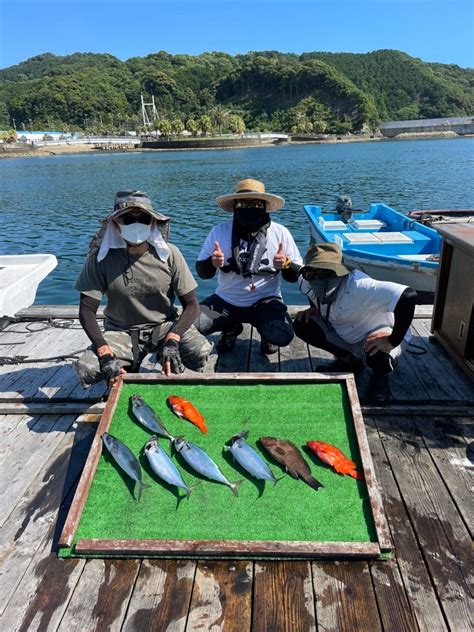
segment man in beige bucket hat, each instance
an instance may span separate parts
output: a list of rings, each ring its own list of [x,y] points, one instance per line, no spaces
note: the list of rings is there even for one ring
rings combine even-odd
[[[116,194],[114,209],[103,221],[99,231],[90,244],[89,254],[75,286],[80,293],[79,319],[92,344],[78,359],[76,367],[82,385],[86,387],[103,379],[112,384],[126,371],[137,372],[145,355],[156,351],[164,373],[168,375],[184,371],[184,366],[198,371],[204,366],[212,346],[193,326],[199,307],[196,291],[197,285],[179,249],[169,242],[169,218],[154,210],[147,194],[139,191],[121,191]],[[105,318],[104,331],[99,328],[96,313],[103,295],[108,298],[104,311]],[[176,296],[184,308],[179,316],[175,303]]]
[[[368,399],[375,403],[384,403],[391,398],[388,376],[394,368],[411,337],[410,327],[415,309],[416,293],[412,288],[394,283],[374,280],[358,270],[350,271],[342,262],[342,251],[336,243],[322,243],[312,245],[307,252],[304,265],[300,271],[300,289],[309,299],[310,307],[297,315],[294,325],[296,335],[312,346],[328,351],[337,357],[330,365],[319,365],[316,369],[322,372],[357,372],[364,369],[364,362],[372,372],[369,385]]]
[[[272,221],[271,214],[282,208],[286,202],[282,197],[266,192],[264,184],[257,180],[248,178],[238,182],[234,193],[217,197],[216,202],[220,208],[232,214],[232,219],[218,224],[210,231],[198,257],[195,269],[202,279],[211,279],[217,274],[217,287],[215,292],[201,303],[199,317],[195,323],[199,331],[205,335],[219,331],[223,332],[216,349],[221,353],[233,350],[237,338],[243,330],[243,323],[251,323],[261,335],[261,352],[265,354],[275,353],[279,347],[288,346],[294,335],[287,309],[282,300],[280,287],[281,277],[290,282],[296,282],[298,271],[302,263],[301,256],[290,232],[282,225]]]

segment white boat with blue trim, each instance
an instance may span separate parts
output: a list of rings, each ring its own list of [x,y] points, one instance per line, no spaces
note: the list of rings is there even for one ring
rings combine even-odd
[[[341,246],[345,265],[351,269],[359,269],[375,279],[395,282],[412,287],[419,292],[434,293],[439,262],[441,238],[437,231],[410,218],[382,203],[372,203],[368,212],[353,211],[351,199],[344,196],[339,198],[335,210],[331,212],[324,212],[318,205],[305,205],[304,210],[309,222],[312,238],[316,243],[335,242]]]

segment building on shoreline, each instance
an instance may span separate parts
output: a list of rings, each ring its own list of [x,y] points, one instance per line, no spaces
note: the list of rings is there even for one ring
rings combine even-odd
[[[393,138],[402,134],[409,134],[438,132],[453,132],[459,135],[463,135],[474,134],[474,116],[468,116],[466,117],[455,117],[431,119],[412,120],[385,122],[380,125],[380,131],[384,137]]]

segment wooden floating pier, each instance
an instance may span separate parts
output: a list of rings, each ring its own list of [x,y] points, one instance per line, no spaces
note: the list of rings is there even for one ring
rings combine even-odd
[[[8,631],[44,630],[201,631],[371,631],[468,631],[472,630],[471,569],[473,463],[467,457],[466,448],[473,440],[474,386],[439,344],[430,341],[431,310],[426,306],[417,309],[413,342],[425,350],[424,355],[405,354],[391,380],[395,401],[382,408],[364,404],[368,375],[358,376],[356,382],[371,453],[395,553],[390,561],[342,560],[297,561],[98,559],[57,559],[58,541],[108,395],[103,383],[82,390],[69,357],[89,344],[77,320],[77,307],[41,306],[25,310],[0,332],[0,447],[1,479],[0,629]],[[259,335],[246,325],[233,353],[210,357],[206,373],[308,373],[332,357],[297,340],[271,357],[259,355]],[[158,369],[154,356],[148,357],[141,369],[145,372]],[[64,360],[36,361],[61,356]]]

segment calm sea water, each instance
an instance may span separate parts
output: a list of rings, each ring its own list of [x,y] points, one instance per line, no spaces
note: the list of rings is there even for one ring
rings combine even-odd
[[[356,208],[366,209],[373,202],[383,202],[402,212],[418,209],[455,208],[474,208],[474,141],[470,139],[372,142],[340,145],[310,145],[203,151],[76,155],[0,160],[0,254],[53,253],[58,257],[58,267],[39,285],[36,304],[76,304],[79,297],[73,286],[85,258],[89,240],[99,227],[99,222],[112,208],[115,191],[126,188],[135,188],[148,192],[156,208],[172,218],[171,239],[182,251],[192,270],[202,244],[212,225],[230,217],[213,202],[216,196],[232,192],[238,179],[250,176],[262,180],[268,191],[281,195],[286,199],[285,209],[273,215],[273,219],[288,226],[303,256],[309,243],[309,229],[303,211],[303,204],[316,203],[327,209],[333,208],[337,194],[350,194]],[[301,297],[294,285],[283,283],[284,299],[291,304],[301,304]],[[203,298],[213,291],[216,282],[199,280],[199,298]]]

